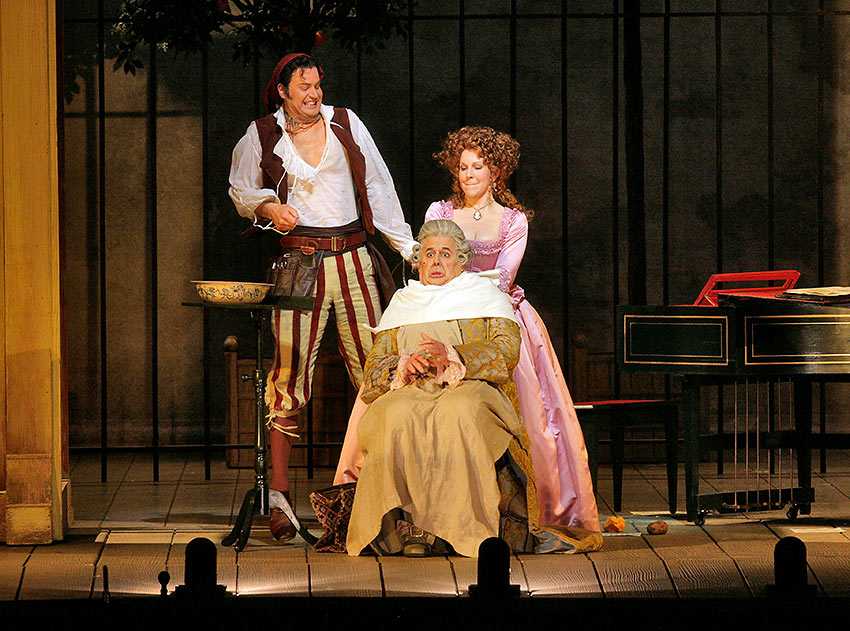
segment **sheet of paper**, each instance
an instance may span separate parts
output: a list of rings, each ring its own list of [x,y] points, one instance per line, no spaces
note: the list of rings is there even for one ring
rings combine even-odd
[[[837,296],[850,296],[850,287],[836,286],[831,286],[827,287],[799,288],[785,290],[784,294],[807,296],[834,297]]]

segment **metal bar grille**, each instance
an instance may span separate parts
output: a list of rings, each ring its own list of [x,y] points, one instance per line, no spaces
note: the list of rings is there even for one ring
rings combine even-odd
[[[159,360],[158,337],[159,320],[158,315],[158,249],[157,196],[158,192],[157,169],[157,118],[156,114],[157,102],[157,55],[155,46],[151,46],[147,76],[147,123],[146,127],[147,151],[147,207],[150,255],[150,297],[151,355],[151,428],[153,480],[159,482]]]
[[[570,274],[568,252],[570,203],[579,203],[569,198],[569,134],[568,115],[569,65],[568,34],[571,21],[611,21],[611,49],[599,53],[611,55],[611,255],[611,303],[616,306],[621,292],[619,277],[621,243],[619,218],[620,92],[620,18],[624,11],[619,0],[612,0],[610,10],[592,13],[560,12],[519,13],[517,0],[511,0],[510,10],[492,14],[468,13],[465,0],[459,0],[458,15],[415,15],[411,5],[407,18],[410,35],[408,40],[409,192],[407,207],[412,225],[422,219],[417,213],[422,201],[418,199],[414,157],[417,153],[414,49],[415,25],[434,20],[459,24],[459,123],[467,123],[467,53],[466,28],[483,21],[509,21],[510,32],[510,131],[516,134],[518,112],[517,68],[518,24],[552,18],[560,20],[561,106],[561,208],[564,250],[562,261],[564,357],[570,340]],[[838,16],[850,16],[850,11],[827,10],[823,0],[805,11],[776,11],[772,0],[765,11],[726,11],[719,0],[715,11],[694,12],[672,11],[670,0],[665,0],[663,12],[642,11],[640,17],[663,19],[664,27],[661,228],[661,290],[663,302],[670,301],[670,224],[671,62],[671,21],[713,17],[715,21],[715,220],[716,271],[724,271],[724,243],[723,196],[723,19],[729,17],[761,17],[767,20],[768,69],[768,132],[767,136],[769,216],[768,266],[775,266],[775,188],[774,53],[781,45],[773,29],[775,16],[816,16],[818,28],[817,169],[817,252],[818,284],[825,283],[824,180],[826,154],[824,130],[826,20]],[[108,230],[106,199],[107,120],[114,117],[145,117],[148,122],[148,184],[151,312],[151,381],[152,433],[150,449],[154,455],[154,478],[158,477],[158,452],[167,447],[160,444],[157,371],[156,166],[156,121],[161,117],[198,116],[198,110],[158,110],[156,103],[157,84],[155,51],[151,53],[147,107],[145,112],[106,111],[105,39],[114,15],[106,15],[104,0],[97,0],[97,18],[65,18],[64,24],[96,24],[98,41],[97,86],[97,112],[66,112],[68,118],[90,117],[97,123],[97,203],[99,363],[99,402],[101,477],[105,482],[108,472],[109,426],[107,275],[106,237]],[[206,55],[202,58],[200,115],[202,119],[204,227],[210,230],[209,133],[209,62]],[[211,437],[209,401],[210,323],[204,314],[204,443],[210,444]],[[254,114],[262,113],[260,67],[256,61],[250,71],[254,80]],[[362,56],[358,50],[356,67],[357,107],[362,101]],[[827,398],[825,384],[819,388],[821,432],[825,430]],[[209,240],[204,236],[204,271],[209,270]],[[615,396],[621,384],[618,375],[614,380]],[[825,467],[825,452],[821,452],[821,466]],[[724,408],[721,390],[719,394],[720,409]]]
[[[620,70],[620,23],[619,0],[612,0],[612,12],[611,16],[612,42],[611,62],[612,81],[611,94],[612,108],[611,133],[612,155],[611,216],[611,249],[612,267],[611,274],[612,282],[611,301],[612,307],[611,320],[612,324],[617,320],[616,310],[620,297],[619,258],[619,168],[620,146],[619,140],[620,128],[619,122],[620,112],[619,102],[620,98],[619,80]],[[618,366],[615,362],[612,374],[612,393],[615,398],[619,397],[621,386]]]
[[[105,161],[106,157],[105,90],[105,43],[104,0],[98,0],[98,67],[97,72],[98,94],[98,156],[97,160],[98,178],[98,223],[99,313],[100,389],[100,434],[101,482],[106,482],[108,477],[108,397],[107,300],[106,291],[107,287],[106,232],[106,172]]]

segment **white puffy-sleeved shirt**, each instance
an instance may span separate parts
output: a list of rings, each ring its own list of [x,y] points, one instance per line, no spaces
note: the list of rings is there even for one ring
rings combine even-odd
[[[343,146],[330,128],[334,112],[332,106],[322,105],[321,111],[326,129],[326,145],[319,163],[315,168],[301,158],[288,134],[284,132],[273,150],[281,159],[287,175],[287,202],[299,212],[298,224],[313,227],[334,227],[349,224],[358,218],[354,186]],[[365,159],[366,165],[365,179],[375,227],[395,250],[409,261],[414,243],[410,227],[405,221],[391,175],[366,127],[354,113],[349,110],[351,132]],[[256,125],[252,122],[233,150],[229,182],[229,194],[241,216],[258,221],[254,211],[264,202],[280,202],[276,190],[263,187],[263,175],[260,165],[262,152]],[[275,114],[280,128],[285,129],[283,110],[279,109]]]

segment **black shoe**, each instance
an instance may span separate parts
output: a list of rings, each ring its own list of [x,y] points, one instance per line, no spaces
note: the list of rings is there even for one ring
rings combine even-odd
[[[432,555],[432,547],[436,540],[435,536],[412,524],[404,520],[398,520],[396,524],[397,529],[402,546],[402,553],[404,557],[419,558],[426,557]]]

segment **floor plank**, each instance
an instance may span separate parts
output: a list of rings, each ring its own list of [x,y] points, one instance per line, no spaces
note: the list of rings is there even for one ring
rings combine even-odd
[[[528,589],[533,597],[555,596],[564,597],[602,597],[602,590],[592,563],[586,554],[569,555],[563,554],[550,554],[548,555],[523,555],[519,557],[528,581]]]
[[[380,574],[380,567],[375,557],[352,557],[343,554],[323,553],[316,553],[309,550],[307,554],[310,574],[310,592],[312,596],[381,596],[383,592]]]
[[[830,460],[830,473],[813,478],[817,498],[811,515],[787,522],[783,511],[708,516],[704,530],[666,516],[666,470],[663,464],[626,466],[623,514],[629,535],[606,535],[604,550],[587,555],[530,555],[512,558],[512,581],[532,597],[557,596],[732,596],[763,595],[773,580],[773,549],[780,536],[795,535],[807,544],[810,582],[820,584],[828,595],[850,597],[850,470],[850,456]],[[102,563],[110,565],[112,593],[158,593],[157,573],[166,566],[172,575],[171,588],[183,582],[184,545],[200,533],[217,542],[242,501],[243,491],[253,485],[253,470],[227,468],[221,456],[213,460],[213,481],[203,482],[203,460],[197,455],[163,458],[163,483],[151,483],[150,455],[110,457],[110,483],[100,485],[98,454],[78,454],[71,461],[76,532],[84,534],[100,525],[111,528],[101,561],[95,569],[90,552],[79,553],[79,567],[72,569],[73,542],[36,547],[25,567],[21,567],[33,548],[0,548],[0,598],[14,598],[20,581],[22,598],[67,597],[70,584],[83,584],[86,573],[96,576],[95,596],[99,596]],[[477,560],[458,557],[424,559],[351,557],[308,552],[301,540],[282,545],[271,541],[265,519],[258,519],[247,549],[241,554],[219,547],[219,582],[242,594],[309,594],[312,586],[314,595],[466,595],[469,584],[477,583]],[[312,481],[301,468],[291,475],[301,519],[310,519],[309,491],[329,484],[333,471],[320,470]],[[715,462],[700,464],[702,492],[739,485],[727,467],[727,476],[717,478]],[[603,518],[609,514],[613,491],[610,465],[600,468],[599,505]],[[671,526],[667,535],[649,537],[644,532],[652,511]],[[684,471],[680,465],[680,508],[684,508]],[[145,532],[119,532],[120,527],[140,529]],[[56,571],[50,570],[52,554],[57,560]],[[99,545],[90,538],[87,543],[96,551]],[[69,572],[61,568],[68,560]]]
[[[653,486],[655,490],[663,499],[663,506],[659,506],[658,516],[669,515],[669,509],[666,464],[642,464],[635,467],[637,473]],[[684,468],[680,464],[677,480],[677,514],[683,514],[686,510],[686,505],[685,501],[686,495],[685,487]]]
[[[165,569],[173,535],[172,531],[133,531],[131,532],[110,532],[96,570],[93,597],[97,597],[103,592],[103,566],[109,566],[109,587],[111,595],[120,597],[127,596],[158,595],[161,589],[157,579],[158,573]]]
[[[693,526],[674,526],[665,535],[647,536],[646,541],[664,561],[676,587],[678,594],[682,597],[724,597],[749,595],[747,585],[733,559],[709,537],[703,529]]]
[[[811,517],[818,518],[827,518],[850,519],[850,510],[848,510],[848,503],[850,503],[846,495],[839,485],[835,484],[832,480],[826,480],[816,475],[812,480],[812,485],[815,490],[815,500],[812,506],[812,512]],[[810,517],[802,516],[800,519],[801,523],[807,521]]]
[[[600,580],[603,592],[608,596],[623,597],[671,597],[676,593],[663,563],[647,544],[641,536],[620,536],[618,537],[606,537],[604,548],[588,557],[593,563]]]
[[[182,472],[181,482],[205,482],[204,477],[205,470],[203,454],[189,454],[187,457],[185,467]],[[210,482],[216,482],[235,481],[239,475],[239,469],[229,467],[223,457],[211,457],[210,469],[211,477]]]
[[[758,597],[763,597],[767,595],[768,586],[775,584],[774,575],[773,557],[764,557],[746,556],[735,559],[753,596]]]
[[[667,509],[666,496],[661,494],[648,480],[644,479],[635,473],[627,476],[624,475],[622,493],[622,511],[626,512],[630,510],[657,510],[665,513]],[[613,508],[614,504],[613,496],[613,479],[601,479],[597,480],[597,492],[604,500],[607,505]]]
[[[181,479],[186,463],[187,453],[170,453],[166,452],[159,455],[159,482],[177,482]],[[153,483],[153,455],[149,453],[137,453],[124,478],[124,483],[132,483],[136,482]]]
[[[734,560],[728,558],[707,558],[695,559],[679,558],[666,561],[667,567],[680,597],[745,597],[749,595],[747,586]]]
[[[112,503],[120,485],[116,482],[101,484],[80,484],[72,483],[71,487],[72,517],[72,527],[77,529],[92,528],[100,528],[108,509]]]
[[[729,556],[736,559],[745,558],[772,558],[774,546],[778,540],[775,534],[760,521],[750,520],[741,520],[733,523],[729,522],[717,525],[710,521],[705,525],[705,530]]]
[[[172,504],[166,518],[166,527],[178,529],[206,529],[212,527],[225,527],[231,523],[232,516],[231,511],[237,482],[233,481],[222,483],[209,483],[181,484],[178,488]]]
[[[73,484],[88,483],[101,483],[101,464],[100,455],[96,453],[85,453],[71,455],[72,466],[70,476]],[[107,461],[107,482],[120,483],[125,477],[136,456],[131,453],[108,454]]]
[[[823,476],[819,476],[821,479],[830,484],[846,497],[850,498],[850,474],[844,473],[830,473]]]
[[[770,523],[768,527],[780,538],[790,536],[800,539],[806,546],[808,556],[850,556],[850,540],[845,535],[843,528],[834,526],[828,522],[800,519],[793,522]]]
[[[764,522],[753,520],[744,520],[736,523],[727,522],[716,525],[709,523],[704,527],[706,531],[729,556],[733,558],[752,594],[757,597],[766,596],[767,586],[775,584],[773,554],[778,537]],[[809,570],[809,583],[816,583],[815,575]]]
[[[254,595],[307,596],[310,592],[310,576],[304,543],[284,545],[275,544],[269,534],[268,538],[252,538],[244,550],[237,555],[238,574],[237,591],[240,595]]]
[[[694,526],[670,524],[668,532],[663,535],[647,535],[645,539],[647,544],[665,561],[674,561],[690,559],[709,560],[728,559],[729,557],[702,528]]]
[[[96,563],[104,544],[87,539],[83,539],[37,547],[27,562],[20,594],[21,600],[44,599],[71,599],[90,598]]]
[[[810,570],[810,583],[813,583],[811,574],[813,574],[825,594],[834,597],[850,597],[850,563],[848,563],[848,556],[846,555],[839,557],[816,556],[808,559]]]
[[[379,557],[381,567],[386,597],[415,596],[454,597],[459,594],[451,564],[446,557],[432,557],[419,559],[400,557]]]
[[[34,546],[0,546],[0,600],[13,600],[15,599],[24,569],[24,564],[27,559],[34,550]]]
[[[141,485],[123,484],[119,489],[101,525],[104,528],[130,528],[134,529],[149,528],[164,528],[167,516],[174,500],[177,489],[177,483],[158,483]]]

